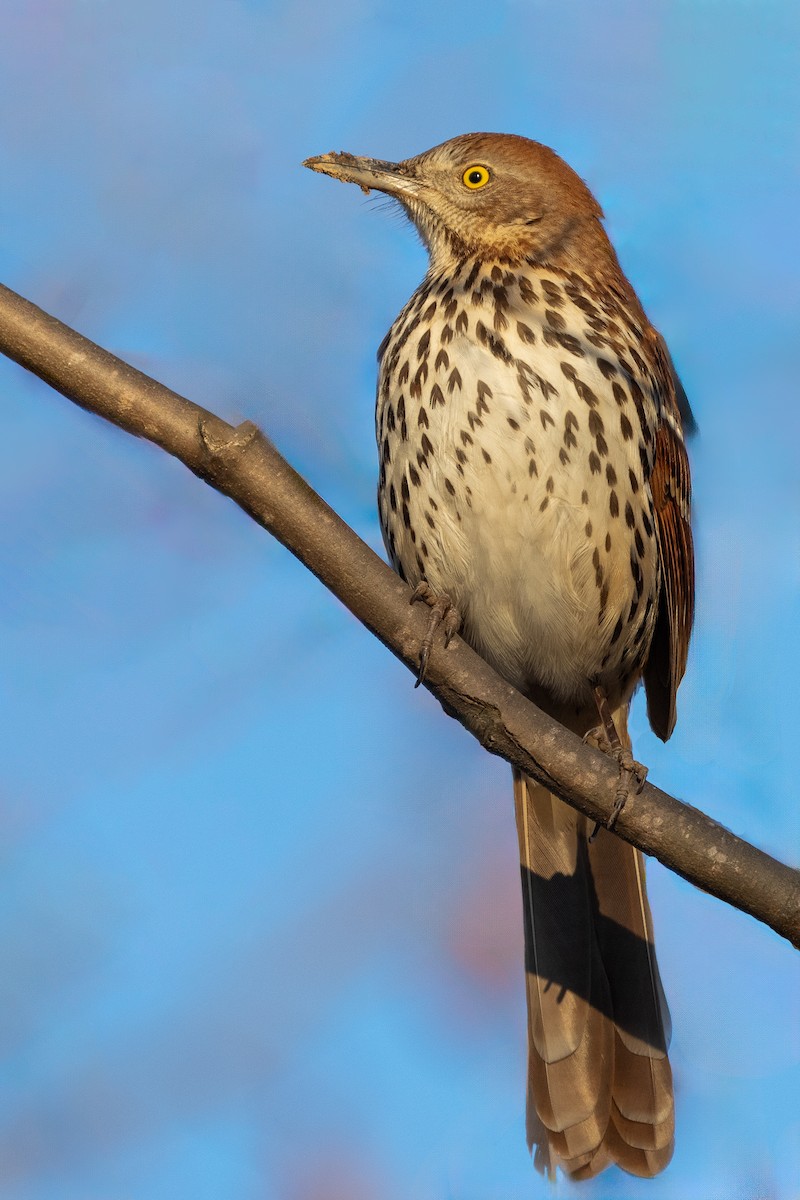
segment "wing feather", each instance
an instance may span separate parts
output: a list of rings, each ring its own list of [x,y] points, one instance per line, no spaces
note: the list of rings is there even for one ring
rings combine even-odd
[[[694,557],[691,524],[691,484],[688,457],[684,443],[682,418],[677,396],[674,370],[662,339],[655,333],[658,376],[662,401],[662,420],[656,435],[654,461],[650,480],[661,565],[661,588],[656,626],[644,675],[650,723],[658,736],[666,741],[672,732],[676,718],[676,693],[685,670],[694,613]]]

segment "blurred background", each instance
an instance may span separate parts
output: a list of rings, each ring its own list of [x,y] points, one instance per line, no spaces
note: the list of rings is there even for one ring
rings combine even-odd
[[[525,1029],[520,899],[509,769],[483,752],[307,572],[245,516],[162,453],[101,423],[3,359],[0,561],[0,1198],[15,1200],[514,1200],[551,1194],[531,1166],[524,1142]],[[426,268],[414,232],[356,192],[300,169],[303,158],[335,148],[400,159],[470,129],[518,132],[553,145],[594,188],[626,271],[669,344],[701,427],[693,446],[699,569],[698,622],[675,735],[665,748],[651,734],[637,699],[633,741],[653,780],[782,859],[798,862],[796,687],[800,673],[798,419],[800,12],[795,0],[570,0],[265,2],[240,0],[3,0],[0,48],[0,279],[113,352],[231,421],[251,417],[370,544],[380,547],[374,502],[373,394],[377,343]],[[611,1171],[592,1184],[556,1190],[594,1200],[790,1200],[800,1195],[798,968],[796,954],[768,930],[651,863],[650,889],[673,1024],[679,1136],[673,1165],[651,1184]]]

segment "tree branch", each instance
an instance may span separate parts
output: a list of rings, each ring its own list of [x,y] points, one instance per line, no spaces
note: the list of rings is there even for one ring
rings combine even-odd
[[[136,436],[147,438],[184,463],[194,473],[234,501],[297,556],[407,667],[415,672],[429,614],[418,605],[409,605],[410,590],[297,474],[250,421],[235,428],[114,357],[24,299],[0,285],[0,350],[77,404]],[[534,778],[595,821],[606,822],[613,810],[618,773],[616,763],[560,726],[507,684],[463,640],[455,638],[448,649],[433,646],[425,686],[486,748]],[[739,838],[698,811],[648,784],[621,812],[614,831],[697,886],[755,917],[800,948],[800,874]]]

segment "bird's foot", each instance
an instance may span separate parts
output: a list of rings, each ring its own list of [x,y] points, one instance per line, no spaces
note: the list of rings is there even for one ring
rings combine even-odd
[[[429,658],[437,628],[442,625],[445,649],[449,645],[452,638],[459,630],[461,623],[461,616],[458,610],[453,604],[449,595],[445,593],[438,593],[425,581],[421,581],[413,592],[409,603],[423,602],[429,606],[431,610],[429,625],[420,647],[419,669],[415,687],[419,686],[426,677]]]
[[[604,691],[599,687],[595,687],[594,696],[601,722],[600,726],[590,730],[584,737],[584,742],[591,742],[616,759],[619,769],[619,777],[615,792],[615,802],[605,827],[612,832],[617,820],[631,794],[636,795],[641,793],[647,777],[647,767],[634,759],[629,748],[622,744]],[[598,822],[590,836],[590,841],[594,839],[600,826]]]
[[[630,751],[624,745],[609,751],[616,759],[619,767],[619,777],[615,792],[615,803],[606,825],[608,831],[613,831],[617,820],[631,794],[636,795],[641,793],[647,778],[647,767],[634,759]]]

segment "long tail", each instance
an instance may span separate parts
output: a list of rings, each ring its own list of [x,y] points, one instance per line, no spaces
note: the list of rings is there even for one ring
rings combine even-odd
[[[669,1016],[656,962],[642,854],[604,829],[589,843],[589,821],[540,786],[515,773],[514,788],[522,874],[529,1037],[527,1132],[537,1168],[553,1177],[558,1166],[574,1179],[591,1178],[613,1163],[638,1176],[652,1177],[666,1166],[673,1153],[674,1111],[671,1071],[666,1050],[669,1037]],[[624,709],[613,714],[621,737],[627,738]]]

